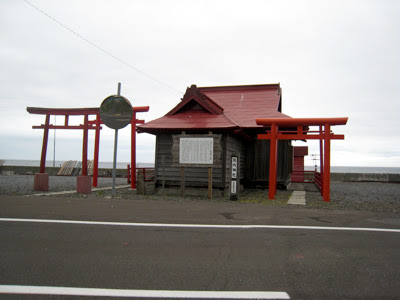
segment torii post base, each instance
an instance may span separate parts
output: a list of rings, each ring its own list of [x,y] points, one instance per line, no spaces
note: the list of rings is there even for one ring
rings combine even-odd
[[[90,176],[79,175],[81,176],[77,176],[77,193],[82,194],[91,194],[92,190],[92,177]]]
[[[34,186],[33,190],[36,191],[49,191],[49,174],[47,173],[35,173],[34,176]]]

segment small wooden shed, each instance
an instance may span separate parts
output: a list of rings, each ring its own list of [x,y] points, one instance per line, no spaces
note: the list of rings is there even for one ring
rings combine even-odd
[[[190,187],[208,187],[208,170],[204,166],[212,167],[212,185],[214,189],[220,189],[226,192],[229,190],[232,166],[231,156],[236,155],[240,158],[238,166],[239,171],[240,185],[246,187],[267,186],[269,177],[269,140],[257,140],[257,134],[265,133],[265,127],[256,124],[255,118],[291,118],[282,113],[282,92],[279,84],[205,87],[190,86],[179,103],[163,117],[138,126],[138,132],[144,132],[156,135],[155,174],[155,181],[156,187],[160,187],[163,174],[166,186],[176,187],[181,184],[181,168],[185,166],[185,186]],[[284,187],[289,183],[292,170],[293,156],[291,141],[279,141],[278,148],[278,185]],[[195,156],[190,153],[193,148],[197,148]]]

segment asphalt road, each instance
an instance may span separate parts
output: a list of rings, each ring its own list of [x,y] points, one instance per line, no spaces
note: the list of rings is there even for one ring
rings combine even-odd
[[[213,228],[127,226],[80,224],[41,223],[0,221],[0,285],[16,285],[120,289],[200,291],[283,291],[289,294],[290,299],[400,299],[400,232],[264,228]],[[331,211],[289,208],[277,208],[231,203],[135,201],[104,199],[94,199],[11,197],[0,197],[0,218],[22,218],[68,220],[181,224],[262,225],[291,225],[337,227],[400,228],[400,221],[397,215],[350,211]],[[1,295],[1,299],[43,299],[41,296]],[[49,297],[45,299],[59,299],[60,296]]]

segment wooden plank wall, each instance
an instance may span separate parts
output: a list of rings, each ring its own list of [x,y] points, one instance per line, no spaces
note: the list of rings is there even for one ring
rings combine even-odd
[[[226,166],[225,171],[225,187],[229,189],[230,182],[232,163],[231,158],[234,153],[240,154],[240,168],[239,166],[240,174],[240,180],[244,179],[246,176],[246,148],[245,144],[246,142],[244,139],[232,134],[225,134],[226,144],[226,153],[225,162]]]
[[[247,141],[233,134],[229,134],[211,135],[219,137],[214,139],[214,152],[218,158],[214,158],[213,177],[213,187],[224,189],[229,188],[231,172],[231,157],[233,153],[240,153],[240,178],[246,182],[267,182],[269,178],[269,159],[270,145],[268,140],[258,140],[253,143]],[[181,178],[181,167],[177,162],[177,152],[179,148],[176,143],[179,142],[179,135],[173,135],[165,133],[156,135],[155,181],[156,186],[162,186],[162,156],[164,155],[164,172],[166,186],[180,186]],[[293,149],[290,141],[281,140],[278,144],[278,156],[277,177],[278,183],[286,185],[289,181],[293,163]],[[208,167],[185,166],[185,187],[208,187]],[[208,136],[206,135],[184,135],[188,137],[193,136]]]
[[[252,144],[249,144],[247,148],[247,157],[246,162],[247,166],[246,173],[246,179],[249,181],[256,181],[260,182],[264,181],[268,181],[269,177],[269,166],[270,144],[270,140],[258,140]],[[278,143],[278,154],[277,177],[278,182],[288,182],[289,178],[292,171],[293,157],[293,153],[292,146],[290,141],[280,140]]]
[[[162,186],[163,170],[164,169],[165,183],[166,186],[180,186],[181,178],[181,166],[175,162],[177,153],[175,153],[179,147],[174,146],[174,137],[170,134],[164,133],[166,134],[157,134],[156,139],[155,179],[156,186]],[[208,167],[197,167],[185,166],[185,187],[208,187]],[[213,183],[213,188],[223,188],[224,186],[222,171],[224,165],[222,162],[222,150],[216,151],[216,148],[223,149],[223,140],[220,135],[211,135],[214,136],[219,136],[219,138],[214,138],[214,152],[217,157],[214,157],[215,166],[212,171]],[[162,167],[162,157],[164,154],[164,168]],[[175,137],[175,143],[180,140]],[[197,136],[208,136],[206,135],[195,135]],[[189,137],[194,135],[184,135]],[[219,145],[215,143],[217,139]]]

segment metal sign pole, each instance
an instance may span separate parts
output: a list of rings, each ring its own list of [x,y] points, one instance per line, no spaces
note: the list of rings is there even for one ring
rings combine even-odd
[[[106,126],[115,130],[114,147],[113,169],[112,176],[113,180],[112,187],[112,197],[115,197],[116,166],[117,158],[118,129],[124,128],[131,123],[133,115],[133,109],[131,103],[125,97],[121,96],[121,83],[118,83],[118,94],[110,96],[103,100],[102,104],[100,106],[100,115],[101,119]]]
[[[116,170],[117,152],[118,134],[118,129],[115,129],[114,146],[114,152],[113,163],[112,182],[112,197],[115,197],[116,176]],[[119,81],[118,86],[118,88],[117,95],[120,96],[121,90],[121,84]]]
[[[113,164],[112,181],[112,197],[115,197],[116,176],[116,170],[117,152],[118,132],[118,129],[115,129],[114,146],[114,151]]]

